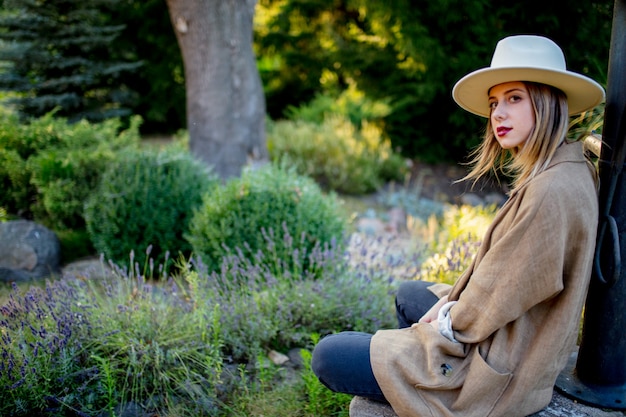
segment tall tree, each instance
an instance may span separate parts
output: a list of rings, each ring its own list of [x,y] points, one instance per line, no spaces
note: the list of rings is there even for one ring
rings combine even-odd
[[[242,168],[251,160],[267,160],[267,151],[265,137],[265,100],[261,81],[252,47],[253,19],[256,0],[167,0],[170,16],[182,54],[184,64],[187,101],[187,126],[190,138],[190,147],[192,152],[214,168],[215,172],[223,178],[238,176]]]
[[[58,108],[56,115],[66,117],[70,120],[87,119],[91,121],[100,121],[107,118],[122,116],[131,113],[128,104],[133,100],[133,89],[124,83],[124,76],[138,68],[141,63],[110,60],[110,43],[122,30],[124,26],[108,24],[101,9],[113,6],[119,0],[54,0],[44,1],[22,0],[5,0],[4,10],[0,17],[0,39],[5,41],[0,49],[0,60],[11,63],[0,75],[0,89],[20,93],[11,101],[23,116],[37,117]]]

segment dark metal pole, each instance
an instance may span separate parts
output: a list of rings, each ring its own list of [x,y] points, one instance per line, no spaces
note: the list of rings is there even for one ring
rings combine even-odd
[[[626,145],[626,0],[615,0],[614,6],[608,75],[607,97],[604,117],[603,142],[600,160],[600,217],[594,269],[585,307],[582,340],[578,353],[571,358],[566,368],[558,378],[556,386],[561,392],[582,402],[605,408],[626,409],[626,179],[623,173]]]

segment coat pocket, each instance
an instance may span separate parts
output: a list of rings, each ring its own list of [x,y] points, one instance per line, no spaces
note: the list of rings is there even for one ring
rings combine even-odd
[[[492,368],[481,356],[477,346],[472,355],[472,359],[464,382],[461,388],[458,396],[452,405],[452,409],[460,415],[482,417],[489,415],[502,395],[509,385],[513,375],[512,373],[501,373]]]

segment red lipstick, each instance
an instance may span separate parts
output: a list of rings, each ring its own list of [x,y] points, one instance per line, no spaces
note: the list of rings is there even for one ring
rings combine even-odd
[[[501,127],[503,126],[499,127],[496,130],[498,136],[503,136],[507,134],[508,132],[512,130],[512,128],[506,127]]]

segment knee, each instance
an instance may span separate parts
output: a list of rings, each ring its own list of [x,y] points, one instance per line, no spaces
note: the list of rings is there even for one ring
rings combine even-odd
[[[413,305],[418,304],[430,307],[429,304],[434,304],[439,298],[428,289],[434,283],[423,281],[415,280],[413,281],[406,281],[401,283],[398,287],[396,295],[396,305],[404,305],[402,304]]]
[[[395,298],[396,302],[396,304],[402,304],[407,297],[407,293],[412,292],[412,288],[414,285],[412,281],[405,281],[400,284],[397,289]]]
[[[333,357],[336,356],[336,352],[334,348],[334,342],[333,338],[337,335],[331,334],[321,339],[314,348],[311,359],[311,368],[314,373],[320,380],[324,380],[324,377],[328,375],[329,371],[334,368],[332,361]]]

